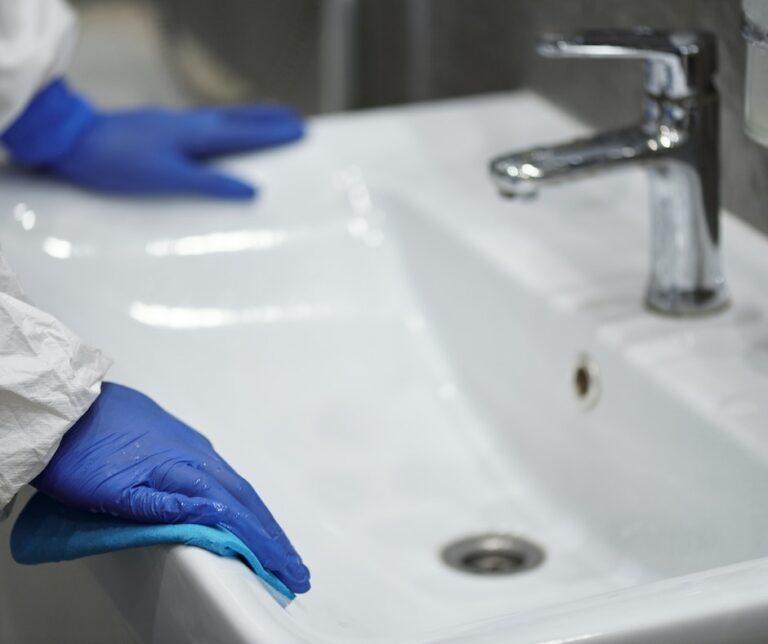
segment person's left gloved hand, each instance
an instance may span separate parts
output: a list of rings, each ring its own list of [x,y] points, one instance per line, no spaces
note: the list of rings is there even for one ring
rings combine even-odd
[[[133,195],[191,194],[228,199],[251,199],[256,193],[255,188],[247,183],[207,167],[202,161],[223,155],[263,149],[295,141],[304,135],[304,125],[297,113],[291,107],[272,105],[251,105],[180,110],[149,108],[112,112],[99,112],[61,80],[57,80],[41,91],[0,138],[15,162],[24,167],[46,172],[88,189]]]
[[[58,449],[44,470],[31,484],[40,491],[65,504],[81,509],[145,523],[189,523],[223,527],[239,537],[259,559],[262,565],[298,594],[309,589],[309,571],[267,508],[249,483],[235,472],[214,449],[205,437],[168,413],[146,396],[132,389],[112,383],[103,383],[101,393],[91,407],[64,436]]]

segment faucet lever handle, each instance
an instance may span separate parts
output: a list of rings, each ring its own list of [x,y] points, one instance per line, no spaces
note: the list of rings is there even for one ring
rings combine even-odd
[[[546,34],[539,41],[537,50],[540,55],[552,58],[599,58],[632,59],[645,61],[646,67],[645,87],[648,93],[669,98],[681,98],[710,91],[716,66],[716,42],[712,33],[701,31],[666,31],[647,28],[629,29],[605,29],[587,30],[571,34]]]

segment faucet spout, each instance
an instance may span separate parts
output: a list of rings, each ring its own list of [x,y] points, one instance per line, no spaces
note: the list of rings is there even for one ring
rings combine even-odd
[[[490,170],[493,181],[502,195],[511,197],[528,196],[535,193],[539,188],[584,177],[627,164],[645,162],[661,159],[680,142],[676,138],[655,136],[646,132],[642,126],[633,126],[553,146],[544,146],[499,156],[491,161]]]

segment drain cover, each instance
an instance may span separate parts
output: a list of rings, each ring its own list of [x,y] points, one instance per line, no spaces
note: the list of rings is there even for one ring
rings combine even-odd
[[[444,562],[452,568],[468,573],[480,575],[507,575],[519,573],[537,567],[544,559],[544,551],[533,543],[519,536],[507,534],[485,534],[461,539],[444,547],[441,555]]]

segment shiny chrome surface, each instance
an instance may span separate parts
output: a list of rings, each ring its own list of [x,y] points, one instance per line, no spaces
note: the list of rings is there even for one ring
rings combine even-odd
[[[443,549],[441,556],[444,563],[458,571],[475,575],[494,577],[522,573],[538,567],[545,559],[544,550],[529,540],[519,536],[505,533],[489,533],[461,539],[450,544]]]
[[[715,67],[715,40],[710,34],[695,32],[661,32],[643,29],[627,31],[595,30],[572,36],[550,35],[541,40],[539,52],[548,57],[631,58],[644,60],[646,68],[643,116],[639,124],[560,145],[534,148],[496,158],[491,163],[491,174],[500,192],[508,197],[531,196],[540,187],[631,163],[647,165],[650,181],[651,225],[651,273],[647,288],[646,303],[653,311],[673,315],[694,315],[719,310],[729,302],[719,257],[719,142],[718,95],[711,82]]]

